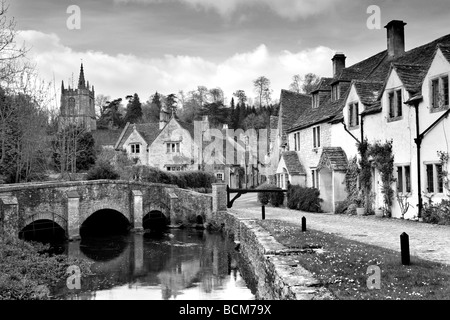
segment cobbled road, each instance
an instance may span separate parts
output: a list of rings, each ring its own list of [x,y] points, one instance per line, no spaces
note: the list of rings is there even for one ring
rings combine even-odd
[[[307,228],[315,230],[334,234],[342,237],[360,242],[395,250],[400,252],[400,236],[404,231],[409,235],[410,249],[411,256],[416,256],[426,260],[443,263],[450,265],[450,226],[433,225],[415,221],[395,219],[383,218],[372,216],[357,216],[326,214],[310,213],[286,209],[266,207],[266,219],[276,219],[301,225],[301,218],[305,216]],[[261,219],[261,207],[257,205],[255,200],[248,198],[240,202],[236,201],[235,206],[230,209],[242,218]]]

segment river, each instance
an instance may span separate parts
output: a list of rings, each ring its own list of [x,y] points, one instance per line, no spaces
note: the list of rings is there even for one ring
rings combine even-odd
[[[187,229],[169,229],[163,233],[155,234],[133,234],[110,236],[101,238],[87,237],[80,241],[64,243],[59,249],[72,257],[80,257],[93,262],[91,269],[96,274],[81,279],[81,290],[71,290],[63,283],[53,290],[54,299],[97,300],[107,300],[124,299],[137,300],[145,299],[154,300],[250,300],[255,299],[255,293],[244,279],[239,267],[240,261],[239,253],[234,250],[234,243],[221,233],[212,233],[205,230]]]

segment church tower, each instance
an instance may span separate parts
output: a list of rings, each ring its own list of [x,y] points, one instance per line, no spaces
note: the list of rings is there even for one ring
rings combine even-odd
[[[69,85],[66,89],[62,80],[61,93],[61,102],[60,106],[61,116],[60,126],[64,127],[70,124],[75,124],[84,126],[87,131],[91,131],[96,130],[95,107],[94,100],[95,102],[95,97],[94,86],[90,87],[89,81],[85,82],[83,63],[81,65],[78,83],[78,88],[71,88]]]

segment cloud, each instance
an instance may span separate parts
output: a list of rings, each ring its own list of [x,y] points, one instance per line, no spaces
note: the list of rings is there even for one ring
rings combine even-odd
[[[292,20],[299,18],[304,18],[331,10],[340,0],[257,0],[171,0],[173,1],[177,1],[197,9],[214,10],[224,17],[228,17],[244,7],[254,8],[255,7],[263,7],[267,8],[284,18],[288,18]],[[163,0],[114,0],[115,3],[124,4],[134,3],[143,4],[161,3]]]
[[[273,92],[273,98],[278,99],[281,89],[288,87],[294,74],[305,74],[311,72],[328,77],[331,73],[331,58],[334,52],[330,48],[324,47],[311,48],[298,52],[283,51],[279,52],[272,52],[263,43],[250,52],[237,53],[219,62],[213,62],[201,57],[180,55],[167,55],[156,58],[147,58],[129,54],[110,55],[104,52],[96,51],[77,52],[62,44],[59,38],[54,34],[48,34],[33,30],[21,31],[19,38],[31,47],[30,56],[37,64],[38,70],[43,78],[51,81],[55,78],[57,89],[62,79],[66,84],[77,83],[80,59],[83,59],[86,78],[91,84],[95,85],[96,94],[104,94],[116,98],[123,97],[137,92],[143,102],[156,91],[166,94],[176,93],[180,90],[188,91],[193,90],[199,85],[203,85],[209,88],[220,87],[224,90],[226,98],[231,99],[233,92],[239,89],[245,90],[249,98],[254,96],[252,81],[263,74],[271,80]]]

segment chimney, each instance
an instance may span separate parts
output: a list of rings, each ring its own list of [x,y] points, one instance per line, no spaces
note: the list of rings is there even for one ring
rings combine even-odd
[[[393,59],[405,53],[405,46],[404,27],[406,24],[405,22],[398,20],[391,20],[385,27],[387,30],[387,45],[388,55],[389,59]]]
[[[337,53],[336,53],[332,59],[333,63],[333,77],[335,77],[339,76],[342,71],[345,67],[345,63],[346,57],[343,53],[339,52]]]

